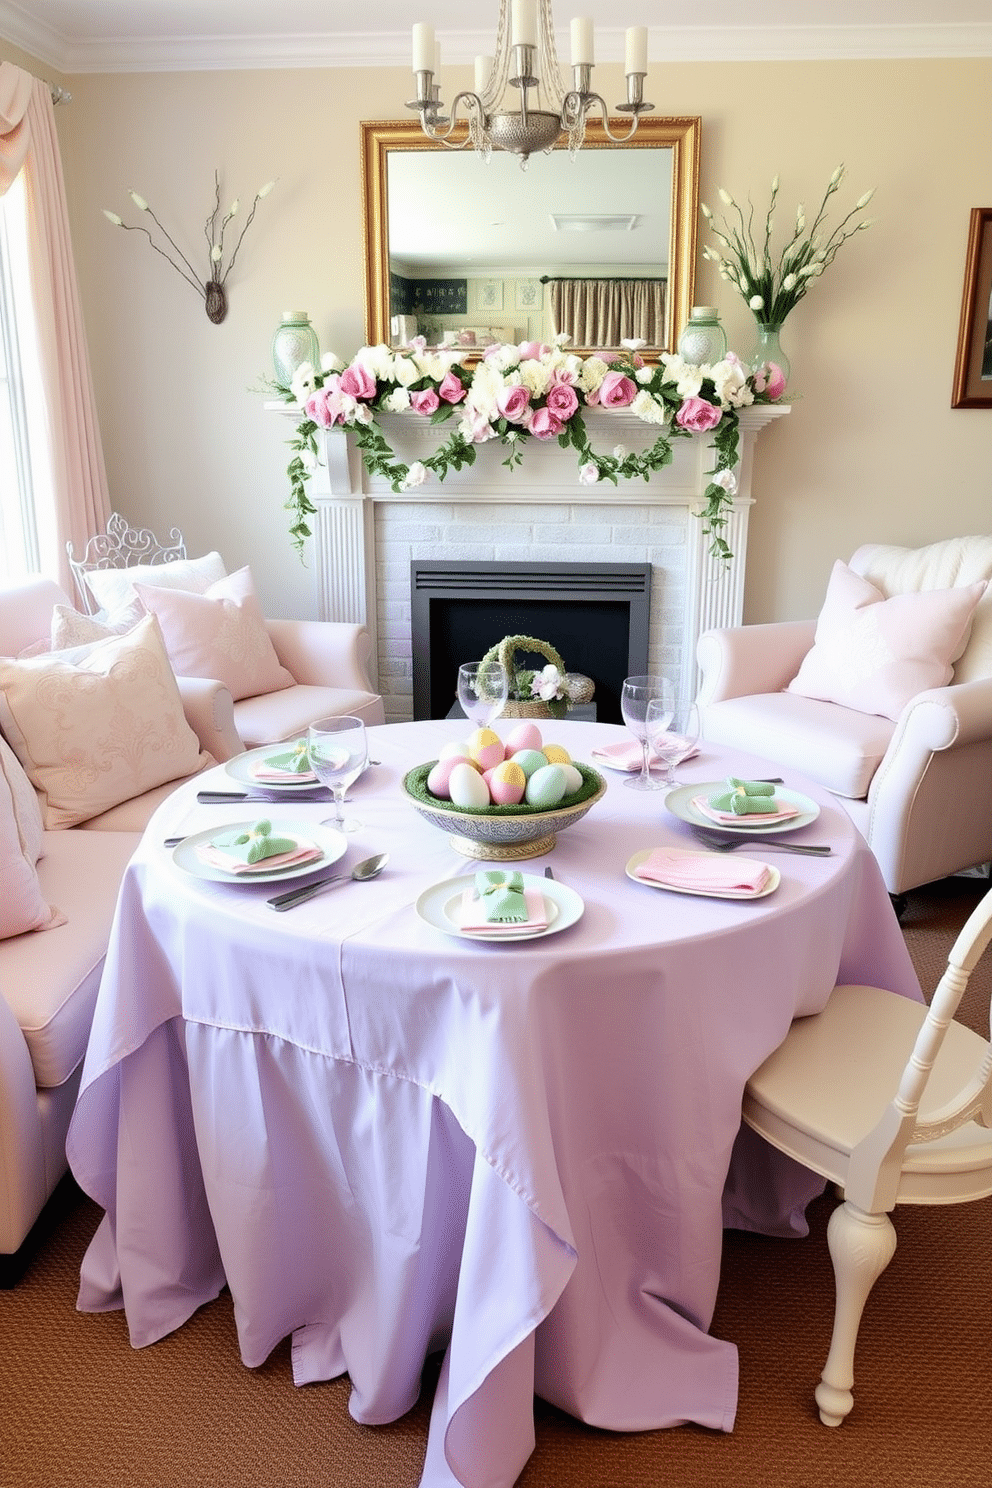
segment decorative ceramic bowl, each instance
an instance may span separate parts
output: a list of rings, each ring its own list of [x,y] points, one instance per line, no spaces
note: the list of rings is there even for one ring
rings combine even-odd
[[[492,806],[480,809],[462,808],[431,796],[426,787],[426,779],[433,765],[433,761],[409,771],[403,781],[403,788],[414,808],[431,824],[449,833],[451,845],[466,857],[495,861],[526,859],[542,855],[554,849],[557,834],[582,818],[606,792],[606,781],[599,773],[584,765],[576,765],[583,777],[583,787],[562,804],[549,810],[525,806]]]

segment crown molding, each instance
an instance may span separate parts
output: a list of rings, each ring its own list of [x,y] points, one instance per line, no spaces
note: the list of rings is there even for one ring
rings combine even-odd
[[[409,69],[411,52],[409,31],[218,36],[73,39],[46,26],[10,0],[0,0],[0,37],[64,74],[397,66]],[[712,62],[942,58],[986,58],[992,56],[992,24],[940,23],[924,24],[761,27],[674,26],[649,28],[649,54],[653,62]],[[443,63],[466,64],[492,45],[492,30],[438,32]],[[625,52],[622,28],[597,29],[597,56],[604,62],[621,60]],[[557,40],[561,57],[568,56],[568,37],[564,32]]]

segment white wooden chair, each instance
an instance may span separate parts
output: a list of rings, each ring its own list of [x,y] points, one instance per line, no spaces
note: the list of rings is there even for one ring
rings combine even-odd
[[[953,1020],[969,977],[992,937],[992,891],[986,894],[959,933],[929,1008],[883,989],[861,986],[837,986],[821,1014],[795,1020],[784,1041],[748,1081],[743,1108],[744,1121],[771,1144],[838,1185],[845,1200],[831,1215],[827,1236],[837,1287],[831,1348],[815,1396],[822,1423],[838,1427],[853,1407],[853,1360],[861,1317],[868,1295],[894,1254],[897,1238],[888,1213],[899,1203],[954,1204],[992,1195],[992,1048],[989,1041]]]

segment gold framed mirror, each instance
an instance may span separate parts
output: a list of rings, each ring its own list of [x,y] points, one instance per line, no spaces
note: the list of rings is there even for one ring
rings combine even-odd
[[[648,352],[673,350],[693,301],[698,211],[698,180],[701,119],[692,117],[642,118],[633,140],[619,146],[607,140],[601,123],[589,121],[584,146],[573,161],[564,147],[533,158],[524,172],[515,156],[495,151],[488,164],[470,147],[456,151],[426,139],[417,120],[361,123],[367,341],[400,346],[414,334],[425,334],[430,344],[456,344],[469,354],[497,341],[550,340],[561,319],[572,349],[584,352],[617,346],[623,336],[639,335],[642,324],[656,329],[645,338]],[[624,302],[636,296],[639,310],[569,309],[579,293],[575,281],[614,286]],[[637,324],[606,341],[604,331],[629,324],[633,314]],[[572,325],[593,335],[572,335]]]

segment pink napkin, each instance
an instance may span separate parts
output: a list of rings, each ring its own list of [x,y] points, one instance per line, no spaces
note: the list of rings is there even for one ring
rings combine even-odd
[[[252,778],[260,782],[265,781],[283,783],[313,784],[317,782],[317,775],[312,771],[297,772],[282,769],[268,765],[262,761],[252,767],[249,772]]]
[[[300,840],[293,851],[269,856],[251,864],[208,843],[197,847],[197,855],[208,865],[236,875],[266,874],[282,868],[296,866],[305,862],[321,860],[323,853],[315,844]]]
[[[590,752],[590,758],[611,768],[632,772],[641,770],[642,762],[642,749],[638,742],[620,742],[594,748]],[[684,759],[698,752],[697,746],[693,746]],[[659,757],[653,754],[650,758],[652,765]]]
[[[676,848],[657,848],[634,871],[636,877],[674,887],[693,890],[728,893],[758,893],[767,886],[771,874],[768,865],[756,860],[734,854],[728,856]]]
[[[528,914],[526,921],[507,923],[490,922],[486,917],[486,905],[484,901],[475,897],[474,887],[469,886],[464,891],[458,916],[458,922],[461,929],[468,933],[484,933],[488,935],[505,935],[524,932],[530,933],[546,928],[547,920],[543,894],[539,889],[524,889],[524,899]]]
[[[741,814],[719,811],[713,808],[704,796],[692,798],[692,804],[701,814],[718,823],[730,825],[768,825],[787,820],[801,813],[799,807],[789,804],[783,804],[778,812]]]

